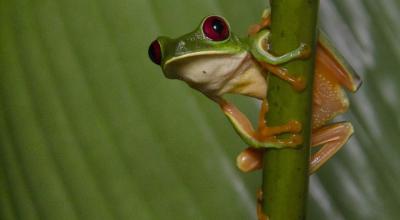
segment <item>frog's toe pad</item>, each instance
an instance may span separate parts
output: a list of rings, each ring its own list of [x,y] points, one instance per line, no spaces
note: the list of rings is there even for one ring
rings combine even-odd
[[[300,144],[304,143],[303,142],[303,138],[302,135],[298,134],[292,134],[287,138],[276,138],[275,141],[279,146],[282,146],[279,148],[298,148]]]
[[[300,53],[299,58],[302,59],[306,59],[310,57],[311,55],[311,51],[312,51],[311,47],[307,44],[303,43],[302,42],[299,48],[300,49],[299,51]]]
[[[293,129],[291,131],[295,133],[299,133],[302,129],[302,125],[299,121],[295,120],[292,120],[288,122],[289,126]]]

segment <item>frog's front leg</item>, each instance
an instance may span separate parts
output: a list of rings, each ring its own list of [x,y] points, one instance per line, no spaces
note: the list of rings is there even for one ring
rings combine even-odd
[[[299,59],[308,58],[311,52],[311,48],[307,44],[301,43],[299,47],[287,53],[280,56],[276,56],[268,52],[269,46],[269,40],[271,33],[269,30],[262,30],[254,36],[251,47],[252,47],[251,52],[255,56],[257,60],[269,63],[269,64],[278,65],[288,62],[295,59]]]
[[[252,45],[251,54],[255,57],[262,67],[266,69],[270,72],[289,83],[297,90],[301,90],[305,88],[305,84],[303,78],[297,77],[290,73],[284,68],[277,66],[295,59],[299,59],[308,58],[311,52],[311,48],[307,45],[302,43],[299,47],[294,50],[280,56],[275,56],[268,52],[270,46],[268,42],[269,41],[270,33],[268,30],[263,30],[256,34],[252,39]]]
[[[258,130],[254,129],[251,123],[245,115],[232,104],[221,98],[213,98],[220,106],[222,110],[227,117],[231,123],[235,130],[246,144],[253,147],[258,148],[276,148],[297,147],[302,141],[301,136],[297,133],[301,131],[301,127],[299,123],[295,121],[291,121],[281,126],[272,127],[268,127],[265,125],[264,116],[266,109],[266,107],[263,107],[260,112],[260,126]],[[286,138],[280,138],[276,136],[283,133],[292,133]],[[263,103],[264,106],[267,104],[265,100]]]

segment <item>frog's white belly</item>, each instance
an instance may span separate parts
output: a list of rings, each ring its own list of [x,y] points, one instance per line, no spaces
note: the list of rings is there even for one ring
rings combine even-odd
[[[246,95],[259,98],[264,98],[266,91],[266,83],[263,75],[263,71],[259,65],[255,63],[247,51],[239,54],[224,54],[202,55],[187,57],[183,59],[177,60],[167,66],[165,70],[167,77],[180,79],[184,81],[194,88],[209,96],[220,96],[226,93],[234,93]]]

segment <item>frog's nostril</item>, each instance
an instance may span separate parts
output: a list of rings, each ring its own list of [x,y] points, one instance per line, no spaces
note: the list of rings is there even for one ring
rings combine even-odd
[[[160,42],[159,44],[158,40],[154,40],[151,44],[149,48],[148,53],[150,58],[155,64],[160,65],[161,63],[162,54],[161,49]]]

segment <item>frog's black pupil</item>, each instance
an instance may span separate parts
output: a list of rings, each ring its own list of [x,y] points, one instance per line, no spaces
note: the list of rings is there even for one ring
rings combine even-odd
[[[215,19],[213,23],[213,27],[212,25],[213,30],[217,32],[217,33],[221,33],[223,32],[225,27],[224,28],[224,23],[220,20],[219,19]]]

